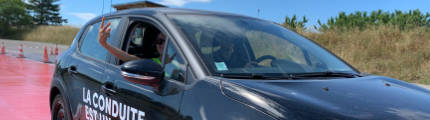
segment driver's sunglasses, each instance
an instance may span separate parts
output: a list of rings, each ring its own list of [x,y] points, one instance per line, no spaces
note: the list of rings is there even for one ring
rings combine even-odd
[[[162,38],[157,38],[157,40],[155,42],[156,44],[161,45],[166,41]]]

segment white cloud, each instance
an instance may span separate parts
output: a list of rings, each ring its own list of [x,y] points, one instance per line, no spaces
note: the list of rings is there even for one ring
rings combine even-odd
[[[73,12],[75,13],[69,13],[79,18],[80,19],[81,19],[85,22],[86,22],[90,20],[95,17],[96,17],[96,14],[92,13],[77,13]]]
[[[159,3],[166,5],[181,6],[182,6],[186,4],[192,2],[202,2],[206,3],[212,1],[210,0],[163,0]]]

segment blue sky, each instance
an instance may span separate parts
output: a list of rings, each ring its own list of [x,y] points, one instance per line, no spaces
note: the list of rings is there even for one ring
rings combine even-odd
[[[286,16],[291,16],[296,13],[299,17],[306,16],[309,20],[307,26],[316,25],[319,18],[323,22],[324,22],[331,17],[335,16],[342,11],[349,13],[356,11],[369,11],[381,9],[385,11],[391,11],[398,10],[407,11],[413,9],[419,9],[423,12],[430,12],[430,0],[293,0],[216,0],[148,0],[150,1],[163,4],[175,8],[185,8],[206,10],[233,13],[256,17],[275,22],[282,23]],[[57,3],[61,6],[60,14],[69,21],[66,25],[77,26],[77,27],[81,26],[93,17],[101,15],[103,6],[103,0],[61,0]],[[111,1],[113,5],[131,2],[140,1],[140,0],[104,0],[104,13],[108,13],[110,11],[115,11],[115,9],[111,7]],[[261,12],[258,14],[258,9]]]

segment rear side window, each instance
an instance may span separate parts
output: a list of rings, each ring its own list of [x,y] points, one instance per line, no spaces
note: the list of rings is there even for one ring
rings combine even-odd
[[[101,22],[97,22],[97,23],[87,27],[86,33],[81,41],[80,46],[80,52],[88,56],[102,61],[106,61],[107,55],[108,53],[106,49],[101,46],[98,42],[98,33],[100,26]],[[107,40],[107,42],[111,44],[113,35],[119,27],[120,19],[110,19],[105,22],[105,26],[108,22],[111,22],[111,35]]]

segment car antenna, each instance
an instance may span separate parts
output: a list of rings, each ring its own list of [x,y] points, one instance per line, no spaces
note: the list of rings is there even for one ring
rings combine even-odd
[[[260,17],[260,9],[257,9],[257,17]]]
[[[102,0],[102,6],[103,4],[101,14],[103,17],[104,10],[104,6],[105,6],[104,4],[104,0]]]
[[[111,7],[110,5],[109,10],[109,15],[111,15],[112,11],[111,13],[112,9],[112,0],[110,0]]]

